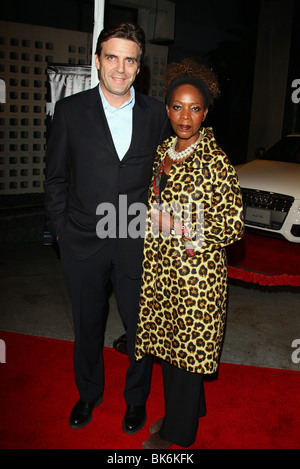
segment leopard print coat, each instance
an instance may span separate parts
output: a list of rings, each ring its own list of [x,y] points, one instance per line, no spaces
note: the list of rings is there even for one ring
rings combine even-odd
[[[163,161],[168,149],[174,141],[174,136],[166,140],[158,147],[155,158],[152,182],[150,187],[147,231],[145,237],[142,285],[140,300],[140,312],[138,322],[135,355],[137,361],[147,354],[161,358],[173,365],[191,372],[210,374],[217,370],[226,317],[227,285],[227,267],[225,247],[242,238],[244,230],[242,197],[237,176],[228,158],[218,145],[214,137],[212,128],[205,128],[203,138],[192,155],[179,164],[173,164],[165,189],[161,194],[161,202],[177,220],[182,218],[186,230],[190,235],[188,240],[180,237],[155,233],[151,225],[150,212],[152,207],[157,201],[157,195]]]

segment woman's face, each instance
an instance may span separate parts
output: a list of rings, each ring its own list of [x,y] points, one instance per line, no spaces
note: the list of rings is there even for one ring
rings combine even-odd
[[[192,85],[188,84],[184,84],[175,89],[171,98],[170,106],[166,106],[169,119],[175,132],[179,139],[185,140],[189,145],[195,142],[199,135],[198,133],[202,123],[205,118],[208,111],[204,103],[204,98],[199,89]]]

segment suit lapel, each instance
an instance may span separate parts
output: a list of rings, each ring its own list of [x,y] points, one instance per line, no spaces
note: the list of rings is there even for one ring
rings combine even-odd
[[[133,110],[133,119],[132,134],[131,143],[128,150],[122,159],[124,160],[130,157],[131,153],[139,144],[143,139],[145,126],[147,122],[147,115],[149,111],[149,107],[145,106],[141,99],[139,98],[139,94],[135,91],[135,104]]]
[[[119,160],[105,115],[98,88],[97,86],[91,90],[89,98],[88,108],[86,112],[88,118],[98,135],[100,136],[101,140],[106,146],[112,156],[118,161]],[[133,110],[133,123],[132,130],[133,128],[131,143],[128,150],[124,156],[122,161],[130,157],[132,151],[137,147],[138,147],[143,138],[145,126],[147,123],[147,117],[149,109],[140,98],[138,91],[135,94],[135,104]]]
[[[101,140],[105,145],[113,156],[119,160],[113,141],[107,121],[105,115],[103,107],[98,88],[98,86],[92,89],[89,97],[89,101],[88,108],[86,112],[88,118]]]

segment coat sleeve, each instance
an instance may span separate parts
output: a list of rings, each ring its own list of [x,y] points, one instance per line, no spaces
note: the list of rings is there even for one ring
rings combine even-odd
[[[213,184],[211,185],[212,191],[209,203],[205,203],[198,207],[200,213],[198,217],[198,222],[191,238],[195,253],[208,249],[221,248],[231,244],[241,239],[244,234],[244,223],[242,195],[237,175],[232,165],[223,161],[222,164],[216,163],[213,168]]]
[[[68,192],[70,176],[70,158],[66,123],[62,105],[59,101],[56,105],[54,116],[47,145],[46,156],[46,165],[44,186],[45,194],[45,198],[46,226],[52,234],[56,236],[59,232],[63,222],[67,203]]]

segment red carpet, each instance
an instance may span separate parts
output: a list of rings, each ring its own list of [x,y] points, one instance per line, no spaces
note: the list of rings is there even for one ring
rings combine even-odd
[[[283,239],[278,239],[246,232],[244,238],[240,241],[235,243],[227,248],[228,264],[228,273],[229,277],[247,282],[257,283],[261,285],[275,286],[279,285],[300,286],[300,243],[295,243],[289,242]]]
[[[123,394],[124,377],[128,358],[112,349],[105,348],[106,374],[106,386],[104,400],[100,407],[95,409],[92,422],[82,430],[71,430],[67,424],[71,408],[77,399],[77,392],[73,383],[72,360],[73,342],[47,339],[5,332],[0,332],[0,338],[6,342],[6,363],[0,363],[1,386],[0,391],[1,414],[0,423],[0,448],[5,449],[94,449],[140,449],[142,441],[149,437],[148,426],[163,414],[162,382],[159,364],[155,364],[151,394],[147,404],[148,420],[144,428],[136,435],[127,435],[122,431],[121,424],[125,409]],[[207,415],[200,420],[197,441],[190,449],[249,449],[281,449],[300,448],[300,406],[299,402],[300,372],[278,370],[265,368],[225,364],[221,363],[218,378],[206,382]],[[182,449],[173,445],[172,449]]]

